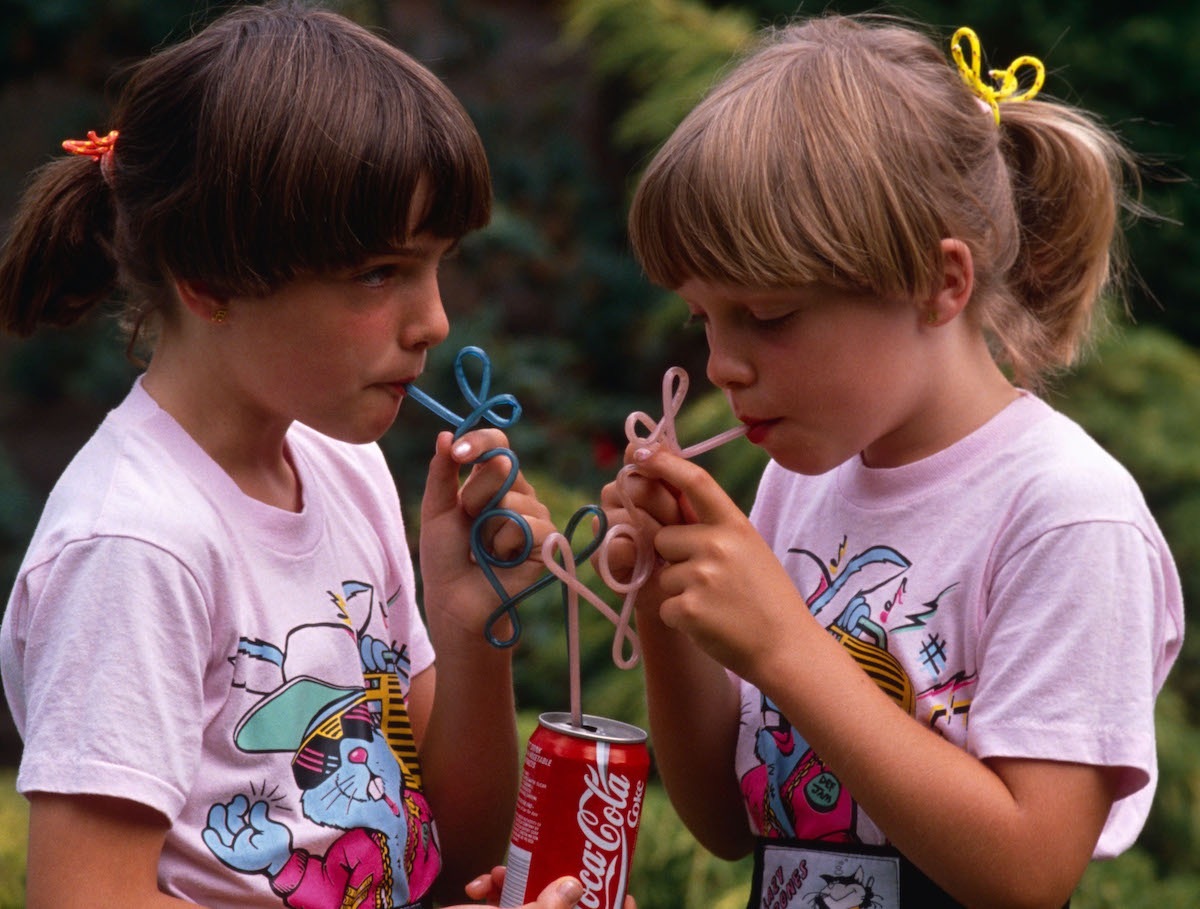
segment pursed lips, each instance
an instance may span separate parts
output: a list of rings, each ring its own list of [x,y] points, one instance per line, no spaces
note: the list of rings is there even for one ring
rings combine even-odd
[[[415,381],[415,377],[405,378],[404,379],[383,381],[375,384],[388,390],[399,397],[404,397],[407,393],[408,386]]]
[[[779,422],[779,418],[769,419],[759,419],[751,417],[740,417],[740,421],[748,427],[746,436],[749,441],[755,444],[760,444],[764,439],[771,428]]]

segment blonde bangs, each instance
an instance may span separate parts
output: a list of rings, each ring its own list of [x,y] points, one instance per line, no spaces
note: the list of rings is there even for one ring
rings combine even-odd
[[[833,279],[827,237],[813,218],[803,216],[821,206],[819,189],[806,182],[799,156],[785,154],[795,125],[777,113],[778,103],[766,93],[731,91],[728,84],[694,110],[660,152],[643,177],[631,207],[630,230],[634,250],[651,281],[674,288],[690,277],[748,287],[792,286]]]
[[[632,204],[630,227],[634,250],[651,280],[672,288],[691,277],[751,287],[784,287],[819,282],[887,297],[911,296],[931,287],[938,264],[937,247],[948,228],[935,207],[928,204],[932,176],[946,177],[921,149],[929,146],[937,112],[917,109],[902,91],[913,62],[900,62],[852,47],[873,30],[864,25],[823,36],[819,19],[804,28],[775,32],[688,115],[648,168]],[[916,61],[933,71],[960,104],[962,91],[937,55]]]

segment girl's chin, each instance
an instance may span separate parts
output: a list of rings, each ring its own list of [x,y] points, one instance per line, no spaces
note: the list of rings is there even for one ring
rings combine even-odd
[[[376,408],[369,412],[360,413],[356,419],[306,423],[309,427],[329,437],[348,444],[367,444],[377,442],[393,425],[398,415],[399,400],[394,408]]]
[[[775,462],[791,472],[809,476],[816,476],[829,472],[845,461],[850,456],[841,456],[832,452],[810,448],[798,449],[794,447],[773,449],[764,445],[764,449]]]

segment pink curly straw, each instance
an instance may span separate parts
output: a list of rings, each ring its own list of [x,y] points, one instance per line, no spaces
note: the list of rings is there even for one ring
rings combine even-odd
[[[564,585],[567,591],[568,658],[570,673],[571,719],[575,726],[582,726],[580,656],[578,636],[578,599],[582,596],[615,625],[612,653],[614,663],[621,669],[633,668],[641,656],[640,642],[631,624],[638,592],[653,572],[657,559],[651,536],[632,523],[624,522],[610,526],[596,553],[596,568],[605,585],[624,597],[620,611],[615,611],[578,579],[569,539],[556,531],[543,540],[542,562]],[[663,378],[663,418],[656,422],[644,412],[633,412],[626,418],[625,431],[628,441],[639,448],[662,447],[685,459],[690,459],[741,436],[749,430],[747,426],[738,426],[684,449],[679,444],[674,421],[688,392],[688,373],[680,367],[670,367]],[[630,539],[635,549],[634,563],[629,580],[621,581],[614,576],[609,565],[609,550],[613,540],[621,538]],[[616,477],[617,492],[627,513],[636,509],[626,486],[626,478],[637,469],[634,465],[625,465]],[[639,425],[650,431],[644,438],[636,434]],[[555,557],[555,549],[563,558],[561,565]],[[627,644],[630,655],[624,656]]]

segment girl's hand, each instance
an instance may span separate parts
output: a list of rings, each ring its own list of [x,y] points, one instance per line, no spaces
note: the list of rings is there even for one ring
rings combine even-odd
[[[656,553],[667,563],[658,572],[658,585],[662,594],[659,616],[666,625],[686,633],[715,660],[754,683],[768,663],[776,643],[784,647],[796,638],[796,625],[812,619],[781,563],[743,512],[704,469],[665,450],[645,450],[636,456],[637,473],[671,491],[685,520],[661,524],[653,536]]]
[[[571,877],[563,877],[553,882],[542,891],[536,902],[524,905],[521,909],[570,909],[577,904],[584,891],[579,881]],[[466,893],[472,900],[485,901],[492,905],[496,905],[503,887],[505,876],[505,866],[497,866],[488,874],[480,876],[466,886]],[[626,896],[623,909],[637,909],[632,896]],[[449,907],[449,909],[467,909],[467,907]]]
[[[625,453],[626,463],[615,480],[604,486],[601,495],[601,506],[605,513],[610,529],[622,525],[633,528],[638,539],[652,539],[663,526],[688,522],[691,516],[685,511],[678,492],[659,480],[649,478],[637,471],[634,457],[641,447],[630,444]],[[606,562],[612,575],[619,580],[625,581],[631,577],[636,563],[636,546],[633,538],[626,533],[611,537],[605,548]]]
[[[501,601],[471,550],[472,525],[510,476],[512,461],[502,454],[473,465],[484,453],[509,446],[504,434],[495,428],[473,430],[455,441],[450,432],[440,432],[429,471],[421,512],[420,565],[428,602],[437,601],[458,624],[481,636],[486,619]],[[525,562],[512,568],[494,570],[499,582],[512,594],[536,580],[543,570],[540,560],[540,544],[554,528],[547,508],[539,501],[532,487],[519,472],[509,490],[494,507],[508,509],[524,518],[532,535],[530,554]],[[527,542],[522,530],[513,520],[498,517],[486,522],[482,529],[482,546],[500,560],[517,559]],[[468,475],[460,482],[461,469],[470,464]]]

